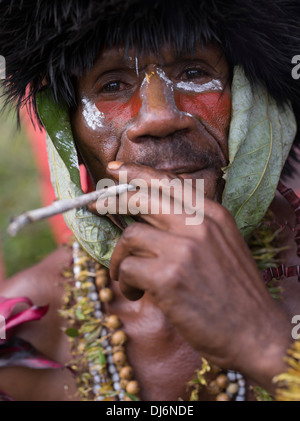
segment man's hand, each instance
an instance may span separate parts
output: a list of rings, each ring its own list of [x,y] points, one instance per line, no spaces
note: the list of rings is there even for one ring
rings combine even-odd
[[[272,391],[271,379],[275,375],[284,370],[283,356],[290,342],[290,325],[287,317],[279,306],[271,297],[266,288],[248,247],[229,212],[218,203],[205,198],[205,216],[202,225],[186,226],[186,214],[155,215],[147,214],[138,215],[147,223],[137,222],[126,228],[113,253],[110,272],[112,280],[119,281],[121,290],[126,297],[131,300],[139,299],[145,291],[150,294],[166,317],[201,355],[223,368],[237,369],[261,385]],[[128,181],[138,178],[144,179],[150,187],[152,179],[174,178],[174,175],[148,167],[132,164],[123,164],[119,170],[107,170],[116,181],[120,170],[127,171]],[[128,202],[134,192],[127,194]]]

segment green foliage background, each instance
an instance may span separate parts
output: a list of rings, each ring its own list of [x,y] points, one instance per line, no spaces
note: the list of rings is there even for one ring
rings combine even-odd
[[[38,262],[56,247],[52,234],[47,221],[42,221],[23,228],[16,237],[10,237],[6,231],[10,218],[27,210],[33,209],[41,206],[40,192],[39,187],[39,179],[31,147],[24,129],[18,130],[16,122],[16,115],[13,111],[0,114],[0,203],[1,207],[0,212],[0,245],[2,253],[2,260],[4,264],[6,277],[9,277],[18,272]]]

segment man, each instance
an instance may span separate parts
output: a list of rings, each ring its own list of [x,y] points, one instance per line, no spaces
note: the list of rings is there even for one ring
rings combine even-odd
[[[125,213],[118,206],[109,219],[96,213],[108,204],[104,201],[67,215],[67,220],[82,247],[94,258],[110,268],[111,284],[100,297],[106,313],[116,315],[122,322],[121,340],[106,334],[110,325],[101,312],[95,316],[101,326],[100,342],[92,351],[83,343],[90,330],[76,346],[83,362],[90,361],[84,352],[96,352],[100,363],[99,374],[91,370],[86,379],[94,376],[94,398],[100,399],[117,396],[121,399],[164,400],[189,399],[189,385],[197,369],[204,369],[197,377],[203,380],[206,358],[212,366],[207,378],[208,387],[198,387],[196,397],[201,400],[255,399],[252,386],[260,386],[276,397],[274,377],[288,370],[284,357],[293,343],[291,317],[300,313],[300,288],[296,277],[282,280],[283,300],[276,301],[270,294],[247,244],[255,227],[260,223],[268,208],[274,213],[274,222],[295,224],[293,212],[287,201],[274,192],[296,133],[294,115],[288,105],[290,100],[297,107],[297,83],[291,78],[289,64],[300,38],[297,17],[298,7],[293,1],[261,2],[186,2],[168,1],[144,2],[134,1],[66,2],[1,2],[1,54],[6,56],[8,77],[6,87],[9,98],[21,105],[27,83],[31,83],[30,99],[49,135],[49,157],[53,180],[60,199],[79,192],[77,164],[84,163],[94,187],[103,177],[119,182],[120,171],[126,172],[128,183],[141,178],[150,187],[152,180],[192,180],[192,199],[197,195],[196,180],[204,179],[204,222],[192,226],[185,223],[189,211],[174,212],[177,196],[172,194],[170,214],[141,212],[140,202],[132,209],[133,191],[122,202]],[[40,264],[5,282],[1,289],[1,297],[27,296],[36,306],[50,305],[47,314],[38,322],[23,324],[13,334],[30,343],[49,358],[62,364],[70,364],[71,352],[63,327],[70,329],[61,316],[64,291],[68,283],[61,273],[74,262],[76,281],[82,274],[79,261],[82,257],[76,243],[73,248],[60,248]],[[73,374],[68,369],[42,370],[20,367],[4,367],[0,373],[0,389],[17,400],[60,400],[79,399]],[[292,231],[286,230],[284,246],[291,246],[288,253],[283,249],[280,261],[288,266],[299,264]],[[76,303],[77,323],[86,318],[84,302]],[[111,351],[114,344],[113,361],[104,376],[101,368]],[[121,375],[120,358],[129,358],[124,367],[135,374]],[[147,200],[162,207],[162,198],[152,198],[152,191]],[[71,299],[62,314],[69,315],[74,303]],[[114,387],[105,395],[103,383]],[[81,384],[80,393],[93,400]],[[102,379],[110,373],[113,383]],[[215,366],[226,371],[222,377]]]

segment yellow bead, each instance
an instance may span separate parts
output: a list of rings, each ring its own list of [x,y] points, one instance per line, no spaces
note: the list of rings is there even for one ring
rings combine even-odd
[[[216,378],[216,382],[218,386],[222,389],[224,389],[228,386],[229,382],[229,381],[228,377],[224,374],[221,374]]]
[[[117,352],[113,354],[113,360],[116,365],[124,365],[126,361],[126,356],[124,352]]]
[[[111,340],[112,344],[115,345],[122,345],[126,342],[127,338],[126,332],[119,330],[112,335]]]
[[[106,323],[107,327],[111,329],[118,329],[121,325],[121,323],[117,315],[111,315],[107,317]]]
[[[107,288],[104,288],[99,291],[99,297],[101,302],[110,302],[113,298],[113,293],[111,289]]]
[[[128,366],[126,366],[122,368],[119,373],[121,379],[129,380],[132,379],[133,375],[133,371],[132,367]]]
[[[237,383],[230,383],[227,388],[226,391],[228,393],[232,394],[236,394],[238,392],[238,388],[239,388]]]
[[[109,281],[109,277],[105,273],[101,273],[96,276],[95,282],[98,289],[100,289],[108,285]]]
[[[126,353],[125,347],[121,345],[115,345],[114,347],[113,345],[112,351],[113,353],[120,352]]]
[[[126,392],[130,394],[136,395],[140,392],[140,388],[139,387],[138,382],[133,380],[134,381],[129,381],[126,387]]]
[[[229,396],[225,393],[222,393],[218,395],[217,394],[216,401],[230,401],[230,400]]]
[[[100,264],[97,266],[96,267],[96,276],[100,274],[107,274],[109,273],[109,269],[104,266]]]

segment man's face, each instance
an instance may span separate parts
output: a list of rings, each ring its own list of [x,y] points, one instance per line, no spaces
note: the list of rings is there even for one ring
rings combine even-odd
[[[159,170],[166,170],[183,178],[196,179],[205,179],[205,194],[208,198],[220,201],[223,188],[221,168],[228,164],[228,135],[231,111],[229,68],[220,48],[212,43],[203,50],[200,46],[194,55],[181,53],[178,57],[171,48],[163,49],[159,58],[153,54],[140,57],[129,51],[126,57],[122,48],[106,49],[95,63],[92,69],[81,77],[78,84],[79,105],[71,119],[77,147],[82,159],[88,170],[95,186],[100,179],[108,177],[105,166],[111,161],[131,162],[146,165]]]

